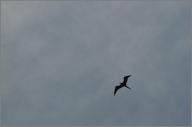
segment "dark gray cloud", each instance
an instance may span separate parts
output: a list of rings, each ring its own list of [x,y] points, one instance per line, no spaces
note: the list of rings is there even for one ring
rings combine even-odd
[[[0,125],[2,125],[2,100],[0,96]]]
[[[123,1],[119,2],[115,1],[109,2],[71,2],[67,1],[63,2],[20,2],[2,2],[2,56],[1,56],[4,75],[3,82],[4,89],[3,104],[3,120],[4,124],[10,124],[45,125],[49,124],[64,125],[189,125],[190,121],[190,52],[189,43],[190,7],[187,2],[145,2]],[[113,93],[114,86],[120,83],[124,74],[133,74],[129,81],[132,91],[122,89],[114,98]]]

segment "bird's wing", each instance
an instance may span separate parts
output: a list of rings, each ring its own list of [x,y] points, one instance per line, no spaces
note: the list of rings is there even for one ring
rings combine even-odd
[[[115,86],[114,95],[115,97],[115,95],[119,88],[120,90],[121,86],[119,85],[117,86]]]
[[[126,85],[128,78],[132,75],[127,75],[129,76],[125,76],[124,79],[123,83],[125,83]]]

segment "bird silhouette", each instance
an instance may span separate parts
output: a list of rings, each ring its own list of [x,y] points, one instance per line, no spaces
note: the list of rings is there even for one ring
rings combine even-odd
[[[129,76],[126,76],[122,79],[124,79],[123,82],[120,83],[120,85],[115,86],[114,93],[114,97],[116,93],[120,88],[125,87],[129,89],[132,89],[130,87],[126,85],[129,77],[131,77],[131,75],[127,75]]]

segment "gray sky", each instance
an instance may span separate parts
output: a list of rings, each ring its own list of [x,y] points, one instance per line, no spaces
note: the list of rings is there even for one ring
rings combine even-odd
[[[1,53],[3,76],[2,84],[3,92],[2,106],[3,124],[10,125],[190,125],[190,77],[190,49],[189,45],[190,7],[187,2],[155,2],[113,1],[109,2],[105,1],[91,2],[81,1],[49,2],[43,1],[39,2],[9,1],[10,2],[3,1],[1,4],[1,34],[2,36]],[[121,89],[114,98],[113,94],[114,86],[119,84],[122,80],[122,77],[128,74],[134,75],[128,80],[131,90]]]

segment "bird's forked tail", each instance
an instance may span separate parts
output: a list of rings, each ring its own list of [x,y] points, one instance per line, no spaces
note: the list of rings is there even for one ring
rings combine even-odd
[[[131,89],[130,87],[126,86],[125,85],[126,88]]]

